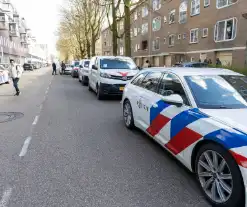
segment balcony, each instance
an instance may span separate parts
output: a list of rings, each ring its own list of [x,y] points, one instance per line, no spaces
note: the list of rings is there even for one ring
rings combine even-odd
[[[21,34],[20,37],[21,43],[23,44],[27,44],[27,36],[25,34]]]
[[[15,28],[11,28],[10,26],[9,32],[9,36],[12,37],[19,37],[19,30]]]
[[[13,12],[13,17],[15,17],[19,18],[20,17],[19,13],[15,10]]]
[[[8,12],[13,13],[13,7],[10,2],[11,1],[3,1],[5,2],[1,3],[1,9],[3,12],[10,13]]]
[[[8,16],[6,14],[2,13],[0,13],[0,30],[8,30],[9,29],[8,22]]]

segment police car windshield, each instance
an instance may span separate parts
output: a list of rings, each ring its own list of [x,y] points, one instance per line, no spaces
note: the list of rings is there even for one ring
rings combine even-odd
[[[84,67],[86,68],[90,67],[89,66],[90,61],[85,61],[84,63]]]
[[[219,75],[217,76],[186,76],[185,78],[190,88],[198,107],[206,109],[234,109],[247,108],[247,76]]]
[[[120,58],[105,58],[100,60],[100,68],[103,69],[126,69],[133,70],[137,69],[137,67],[133,61],[131,60],[124,59]]]
[[[79,66],[80,62],[79,61],[75,61],[77,62],[74,62],[74,66]]]

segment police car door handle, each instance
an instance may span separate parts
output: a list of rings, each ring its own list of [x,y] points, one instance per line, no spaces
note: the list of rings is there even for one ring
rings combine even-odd
[[[155,103],[151,105],[153,106],[151,107],[157,108],[159,106]]]

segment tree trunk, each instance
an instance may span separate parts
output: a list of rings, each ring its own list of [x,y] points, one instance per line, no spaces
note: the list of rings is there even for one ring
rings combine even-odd
[[[89,40],[87,40],[87,57],[88,59],[91,58],[91,46]]]
[[[94,57],[96,55],[95,52],[96,38],[95,39],[94,35],[92,35],[92,39],[91,40],[92,44],[91,45],[91,49],[92,57]]]
[[[125,0],[124,3],[124,26],[125,34],[124,36],[125,42],[124,46],[125,44],[125,56],[127,56],[131,57],[131,40],[130,29],[131,25],[130,12],[130,2],[131,4],[130,0]]]
[[[117,32],[117,20],[116,13],[115,2],[116,1],[112,0],[112,46],[113,50],[112,48],[113,54],[115,56],[117,56],[117,48],[118,50],[117,37],[118,33]]]
[[[81,59],[84,58],[84,51],[82,47],[82,44],[80,42],[80,55]]]

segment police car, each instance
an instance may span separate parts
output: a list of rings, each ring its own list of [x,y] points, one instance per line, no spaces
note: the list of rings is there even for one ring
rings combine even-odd
[[[246,198],[247,192],[247,83],[247,77],[235,72],[224,69],[194,68],[152,68],[143,70],[134,77],[130,83],[126,85],[123,93],[122,104],[124,122],[127,128],[132,129],[136,126],[145,132],[166,149],[180,161],[190,170],[196,174],[202,190],[206,197],[213,206],[222,207],[234,207],[247,206]]]
[[[88,89],[91,91],[95,91],[99,100],[102,99],[107,95],[122,95],[125,86],[139,71],[139,70],[134,62],[130,57],[116,56],[96,56],[91,58],[89,66],[89,70],[88,77],[89,80],[88,85]]]

